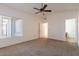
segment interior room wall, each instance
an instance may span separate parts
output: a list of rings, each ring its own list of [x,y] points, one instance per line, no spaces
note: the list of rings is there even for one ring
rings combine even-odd
[[[65,34],[65,20],[67,19],[71,19],[76,18],[77,20],[78,16],[78,11],[65,11],[61,12],[56,12],[51,14],[48,18],[48,37],[54,39],[65,41],[66,41]]]
[[[13,37],[4,39],[0,39],[0,48],[3,47],[8,46],[19,43],[31,40],[38,38],[38,23],[40,22],[39,19],[41,19],[36,17],[33,15],[29,15],[31,14],[24,13],[18,10],[10,8],[11,7],[7,7],[3,5],[0,5],[0,13],[1,15],[14,17],[21,18],[23,21],[23,36],[21,37]]]

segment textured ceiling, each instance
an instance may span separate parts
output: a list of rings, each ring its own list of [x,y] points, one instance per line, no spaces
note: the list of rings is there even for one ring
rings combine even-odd
[[[41,8],[39,7],[41,7],[41,3],[5,3],[7,4],[2,4],[8,6],[15,9],[19,10],[23,12],[35,15],[35,12],[37,12],[37,10],[34,10],[33,7]],[[55,12],[65,11],[72,10],[78,10],[79,8],[79,3],[47,3],[48,5],[49,6],[45,9],[51,9],[53,14],[54,11]],[[48,14],[50,14],[49,12]],[[40,13],[39,15],[41,15]]]

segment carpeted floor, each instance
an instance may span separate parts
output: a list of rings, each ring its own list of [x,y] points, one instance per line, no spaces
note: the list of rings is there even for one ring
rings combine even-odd
[[[7,47],[3,48],[0,49],[0,55],[5,56],[78,56],[79,54],[79,48],[76,46],[74,46],[66,42],[58,41],[51,39],[36,39],[38,40],[34,40],[19,44]]]

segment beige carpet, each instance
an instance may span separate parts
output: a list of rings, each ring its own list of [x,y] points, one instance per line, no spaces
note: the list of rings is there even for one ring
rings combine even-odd
[[[74,56],[77,55],[75,56],[79,55],[79,48],[77,46],[73,46],[70,44],[66,42],[58,41],[51,39],[36,39],[38,40],[34,40],[19,44],[7,47],[3,48],[0,49],[0,55],[5,56]]]

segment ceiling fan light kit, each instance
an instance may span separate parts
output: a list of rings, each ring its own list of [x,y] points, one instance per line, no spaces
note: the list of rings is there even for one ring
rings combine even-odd
[[[34,13],[37,14],[42,13],[43,17],[43,20],[47,21],[47,14],[46,16],[45,12],[52,12],[52,10],[46,10],[46,9],[48,5],[46,4],[42,4],[44,3],[40,4],[43,6],[40,8],[33,8],[39,12]]]

